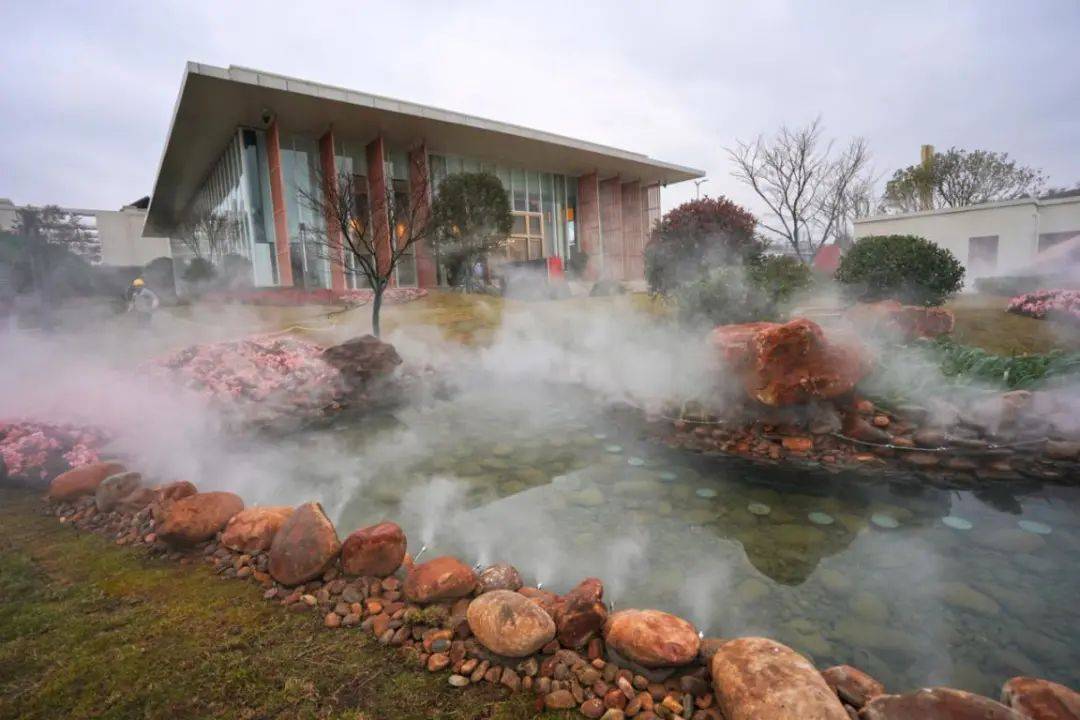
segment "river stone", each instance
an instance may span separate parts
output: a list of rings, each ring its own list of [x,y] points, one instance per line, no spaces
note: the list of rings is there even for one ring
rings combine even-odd
[[[1045,544],[1045,539],[1038,535],[1026,532],[1017,528],[1000,528],[986,533],[973,534],[973,540],[979,544],[994,550],[1005,553],[1030,553],[1041,549]]]
[[[837,570],[829,568],[820,568],[816,574],[818,579],[826,589],[835,594],[845,594],[851,591],[854,585],[852,581],[846,576]]]
[[[925,688],[917,691],[901,695],[881,695],[869,701],[859,714],[860,720],[1031,720],[1026,716],[990,699],[963,691],[947,688]]]
[[[481,594],[497,590],[504,590],[517,591],[524,585],[521,575],[515,567],[506,563],[497,563],[486,568],[479,575],[478,580]]]
[[[471,631],[478,641],[489,650],[499,655],[517,658],[526,657],[536,652],[555,637],[556,627],[551,617],[538,605],[519,593],[508,590],[496,590],[480,595],[468,605],[467,620]]]
[[[888,621],[889,615],[887,603],[878,596],[866,591],[860,591],[850,598],[849,604],[853,613],[863,619],[871,622],[884,623]]]
[[[554,618],[556,622],[558,638],[562,646],[570,648],[580,648],[595,636],[601,632],[608,616],[607,609],[602,601],[603,593],[603,584],[598,578],[586,578],[562,597],[557,605]]]
[[[405,597],[414,602],[425,603],[461,598],[469,595],[476,586],[477,578],[473,570],[459,560],[451,556],[443,556],[413,566],[406,577],[404,584]]]
[[[293,508],[288,506],[248,507],[230,519],[221,535],[221,544],[237,552],[252,553],[269,550],[275,536],[284,523],[293,512]]]
[[[719,708],[726,720],[849,720],[848,714],[832,689],[807,659],[785,645],[765,638],[747,637],[728,641],[719,647],[710,662],[711,677]]]
[[[160,522],[164,516],[165,508],[173,502],[183,498],[195,495],[198,491],[195,485],[188,481],[175,481],[154,489],[155,497],[151,507],[151,513],[156,522]]]
[[[871,517],[871,522],[876,526],[883,529],[894,529],[899,527],[900,523],[895,517],[882,513],[874,513]]]
[[[772,511],[769,505],[757,502],[752,502],[746,507],[751,514],[758,516],[768,516]]]
[[[842,701],[860,710],[870,700],[885,693],[884,685],[869,675],[854,667],[847,665],[841,665],[827,668],[821,673],[826,682]]]
[[[940,585],[940,597],[944,603],[955,608],[971,611],[982,615],[995,616],[999,614],[1001,608],[996,601],[987,595],[976,590],[961,582],[947,582]]]
[[[685,665],[693,661],[698,652],[700,640],[697,631],[691,623],[671,614],[656,610],[623,610],[610,615],[604,627],[604,638],[606,643],[622,656],[646,668],[655,668]]]
[[[386,577],[395,573],[402,563],[407,549],[407,538],[401,527],[394,522],[383,522],[372,526],[359,529],[350,534],[343,543],[341,549],[341,562],[343,572],[348,575]]]
[[[211,538],[226,525],[231,518],[244,509],[244,504],[240,496],[227,492],[209,492],[195,494],[170,502],[162,508],[162,516],[155,529],[158,538],[168,543],[176,545],[194,544]]]
[[[969,520],[958,516],[949,515],[942,518],[942,523],[948,527],[955,530],[966,531],[972,529],[973,525]]]
[[[740,604],[746,606],[752,605],[762,598],[768,595],[770,591],[768,585],[759,579],[755,578],[749,578],[739,583],[736,587],[735,592],[736,597]]]
[[[1029,520],[1020,520],[1016,523],[1020,529],[1026,532],[1038,535],[1048,535],[1052,533],[1052,528],[1048,525],[1041,522]]]
[[[341,546],[336,530],[319,503],[310,502],[299,506],[282,525],[276,534],[270,547],[268,569],[272,577],[284,586],[294,586],[321,577],[338,556]]]
[[[817,511],[811,512],[807,516],[810,521],[816,525],[828,526],[833,524],[836,520],[832,516],[827,513]]]
[[[133,493],[140,487],[142,476],[137,472],[130,471],[111,475],[104,479],[98,486],[95,492],[95,504],[99,512],[109,512],[116,509],[122,499]]]
[[[1014,677],[1005,683],[1002,689],[1001,703],[1035,720],[1080,720],[1080,694],[1063,685],[1046,680],[1029,677]]]
[[[119,462],[100,462],[85,465],[69,470],[55,477],[50,483],[47,495],[48,499],[54,501],[65,501],[84,495],[93,494],[104,480],[110,476],[125,472],[125,467]]]

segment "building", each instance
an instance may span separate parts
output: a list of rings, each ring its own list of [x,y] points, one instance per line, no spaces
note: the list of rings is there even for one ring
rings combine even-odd
[[[856,220],[854,224],[856,238],[874,235],[907,234],[921,236],[949,250],[965,265],[968,285],[978,278],[1034,274],[1030,269],[1039,266],[1040,254],[1059,244],[1080,236],[1080,196],[1049,199],[1025,198],[956,208],[869,217]]]
[[[186,69],[153,192],[144,233],[148,236],[177,236],[186,219],[213,213],[228,217],[233,228],[228,250],[249,259],[254,284],[345,289],[363,282],[340,263],[327,260],[326,220],[311,208],[311,194],[323,178],[349,172],[367,195],[357,194],[357,202],[370,206],[370,198],[390,196],[425,212],[442,178],[457,172],[488,171],[500,178],[511,199],[514,221],[507,259],[567,258],[576,248],[587,253],[589,277],[639,280],[643,275],[643,250],[649,227],[659,217],[661,187],[704,175],[700,171],[651,159],[644,155],[440,109],[235,66],[223,68],[189,62]],[[442,274],[430,246],[421,244],[399,264],[394,282],[403,286],[435,286]],[[377,245],[388,248],[395,239],[385,212],[371,220]],[[174,240],[174,255],[183,255]]]

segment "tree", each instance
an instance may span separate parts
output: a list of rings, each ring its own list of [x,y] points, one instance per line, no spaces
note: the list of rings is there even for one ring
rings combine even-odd
[[[192,255],[195,259],[205,261],[212,267],[216,266],[237,244],[239,237],[239,222],[228,214],[204,208],[198,208],[189,213],[179,229],[179,241]]]
[[[963,266],[949,250],[919,236],[907,235],[889,235],[861,237],[842,258],[835,276],[848,295],[859,301],[872,302],[887,299],[894,299],[906,304],[927,305],[940,305],[951,295],[962,289],[965,271]]]
[[[751,213],[724,197],[714,198],[706,197],[684,203],[665,214],[653,229],[645,253],[646,278],[653,293],[668,294],[681,285],[700,281],[713,267],[731,263],[740,263],[760,254],[764,247],[755,234],[757,220]]]
[[[440,183],[432,209],[432,241],[439,258],[445,263],[455,285],[459,279],[464,279],[466,288],[470,288],[474,265],[490,254],[505,247],[513,222],[508,195],[497,177],[489,173],[462,173],[449,176]]]
[[[897,170],[887,184],[879,206],[883,212],[909,212],[968,206],[983,203],[1038,195],[1046,179],[1041,171],[1020,165],[1006,154],[980,150],[971,151],[952,148],[943,153],[934,153],[926,162]]]
[[[774,137],[767,139],[762,136],[750,143],[739,141],[728,153],[735,165],[733,176],[748,184],[765,203],[771,216],[770,222],[760,222],[761,226],[782,238],[802,261],[809,262],[826,242],[844,237],[847,231],[846,226],[854,207],[852,191],[858,184],[869,160],[869,154],[863,139],[855,138],[842,151],[834,152],[835,142],[822,140],[823,129],[819,117],[805,127],[793,130],[783,126]]]
[[[411,185],[409,194],[396,193],[392,183],[387,182],[386,193],[369,193],[368,184],[351,173],[341,171],[334,177],[317,173],[319,189],[315,192],[299,191],[302,200],[325,220],[325,229],[314,229],[314,243],[322,257],[342,269],[347,276],[362,278],[374,293],[372,305],[372,332],[378,338],[381,334],[380,316],[384,293],[401,259],[411,254],[417,243],[430,236],[432,222],[427,202],[428,190],[427,173],[415,166],[409,176],[421,180]],[[423,160],[418,158],[409,162],[422,164]]]

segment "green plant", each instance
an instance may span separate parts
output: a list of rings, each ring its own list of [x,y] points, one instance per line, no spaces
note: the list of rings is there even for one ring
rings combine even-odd
[[[753,285],[775,305],[781,306],[787,304],[798,294],[810,288],[814,282],[813,273],[809,266],[794,257],[787,255],[765,255],[750,261],[747,266],[747,274]]]
[[[777,306],[747,275],[742,266],[722,266],[696,281],[679,286],[672,295],[676,306],[676,317],[681,324],[689,326],[708,327],[724,324],[751,322],[777,319],[778,313]]]
[[[209,260],[195,256],[189,263],[185,269],[183,275],[184,280],[195,283],[209,281],[216,277],[216,271],[213,264]]]
[[[496,175],[482,172],[450,175],[441,182],[432,209],[432,241],[454,284],[462,281],[468,286],[475,265],[491,253],[503,248],[511,231],[513,222],[508,195]]]
[[[952,253],[921,237],[910,235],[864,236],[843,257],[835,276],[853,298],[862,301],[893,299],[909,304],[924,305],[939,305],[963,287],[964,268]]]
[[[940,338],[928,343],[938,360],[942,374],[964,384],[978,382],[995,384],[1012,389],[1030,388],[1058,378],[1080,374],[1080,352],[1068,352],[1057,350],[1042,354],[1010,356],[997,355],[976,347],[959,345],[946,338]]]

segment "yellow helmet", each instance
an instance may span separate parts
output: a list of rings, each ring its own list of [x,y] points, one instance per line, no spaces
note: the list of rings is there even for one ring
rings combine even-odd
[[[145,284],[143,279],[141,278],[136,278],[131,284],[135,287],[141,287]]]

